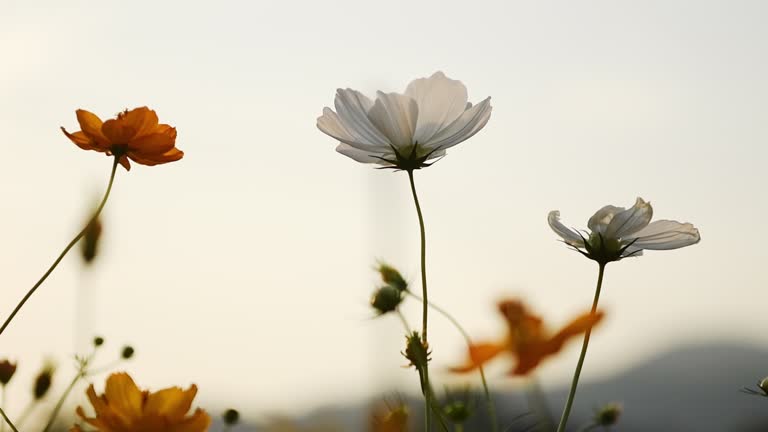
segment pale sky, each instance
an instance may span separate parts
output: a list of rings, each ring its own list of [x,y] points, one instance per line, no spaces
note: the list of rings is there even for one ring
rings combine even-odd
[[[493,305],[502,296],[521,296],[556,326],[590,306],[597,266],[560,244],[545,222],[548,211],[559,208],[565,224],[583,228],[594,211],[606,204],[630,206],[639,195],[653,204],[656,217],[691,222],[701,230],[702,243],[682,250],[653,252],[608,266],[601,304],[608,312],[608,322],[595,332],[583,376],[584,381],[622,371],[660,351],[690,343],[727,340],[768,347],[766,233],[758,217],[767,213],[768,65],[765,54],[767,3],[760,1],[595,1],[577,2],[444,1],[204,2],[1,1],[0,6],[0,105],[2,210],[0,315],[5,316],[79,228],[90,205],[106,185],[111,160],[77,148],[60,133],[59,126],[78,131],[74,110],[82,107],[107,119],[123,109],[147,105],[178,130],[177,147],[186,152],[181,162],[119,172],[105,214],[104,252],[96,269],[82,276],[76,253],[66,259],[2,336],[0,355],[20,360],[20,378],[11,391],[26,392],[26,383],[47,353],[59,359],[64,383],[75,344],[75,295],[88,292],[93,333],[103,334],[114,351],[125,341],[136,346],[137,358],[126,366],[140,385],[155,388],[198,383],[200,403],[213,407],[236,406],[253,419],[272,412],[297,413],[331,403],[352,402],[398,389],[416,391],[415,371],[403,369],[401,324],[391,316],[371,321],[367,303],[377,279],[372,267],[378,258],[398,265],[419,290],[418,227],[405,174],[374,170],[334,152],[336,142],[315,128],[323,106],[332,106],[336,87],[402,92],[409,81],[440,70],[466,84],[472,102],[492,96],[493,113],[486,128],[416,177],[427,225],[431,299],[453,312],[476,338],[501,336],[504,329]],[[445,321],[432,313],[431,340],[435,371],[463,360],[463,340]],[[578,354],[577,342],[538,371],[545,386],[568,382]],[[512,387],[502,360],[490,374],[494,388]],[[406,309],[413,324],[421,320],[415,303]],[[435,372],[438,382],[456,380]]]

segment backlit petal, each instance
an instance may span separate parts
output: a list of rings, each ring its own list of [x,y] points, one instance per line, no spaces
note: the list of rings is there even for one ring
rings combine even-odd
[[[613,218],[616,214],[626,210],[623,208],[610,205],[607,205],[596,212],[588,221],[588,228],[594,233],[605,234],[607,228]]]
[[[418,115],[418,108],[416,103],[411,97],[396,93],[389,93],[377,92],[377,99],[368,113],[368,117],[373,125],[399,150],[407,151],[412,148],[413,143],[413,136]]]
[[[147,398],[144,408],[144,415],[155,414],[162,414],[171,420],[176,421],[183,419],[187,412],[190,410],[192,402],[197,392],[197,387],[193,384],[189,389],[185,391],[177,387],[168,388],[150,394]]]
[[[560,211],[551,211],[548,216],[548,222],[550,227],[557,234],[568,244],[575,247],[584,247],[584,242],[582,238],[579,234],[563,225],[560,221]]]
[[[438,132],[451,124],[465,111],[467,102],[467,89],[460,81],[447,78],[442,72],[436,72],[431,77],[417,79],[411,82],[407,87],[405,94],[415,100],[418,106],[418,118],[414,135],[414,142],[426,143]]]
[[[631,248],[658,250],[666,250],[679,248],[695,244],[700,241],[700,235],[698,229],[689,223],[682,223],[670,220],[659,220],[651,223],[643,229],[633,234],[632,237],[637,237],[637,240],[632,244]]]
[[[355,142],[378,146],[385,146],[389,147],[390,143],[386,136],[372,123],[367,114],[373,106],[373,102],[361,93],[351,89],[338,89],[335,101],[335,106],[340,122],[351,136]]]
[[[76,116],[82,132],[96,143],[99,147],[108,147],[108,139],[103,135],[102,128],[103,124],[100,118],[94,114],[86,110],[78,109],[76,112]]]
[[[176,137],[176,132],[175,128],[170,128],[161,133],[154,133],[138,137],[132,140],[128,144],[128,152],[138,152],[144,154],[151,154],[164,153],[174,148]]]
[[[317,118],[317,126],[319,130],[343,143],[361,150],[368,150],[371,152],[379,152],[385,149],[392,150],[388,144],[382,144],[379,142],[368,141],[368,135],[360,132],[354,128],[354,124],[345,124],[336,112],[327,107],[323,108],[323,115]]]
[[[461,116],[452,123],[437,133],[427,142],[419,144],[431,149],[446,149],[456,145],[468,139],[481,130],[487,123],[490,117],[492,109],[490,102],[490,96],[478,104],[464,111]]]
[[[395,157],[394,153],[389,152],[389,154],[371,151],[362,150],[342,142],[336,147],[336,151],[358,162],[365,163],[373,163],[385,165],[389,165],[391,164],[383,160],[385,159],[394,161]]]
[[[651,205],[643,200],[642,198],[638,197],[635,204],[629,209],[619,212],[614,215],[604,233],[607,238],[617,239],[626,237],[640,230],[648,225],[653,215],[653,210]]]
[[[121,114],[122,120],[125,124],[131,126],[136,132],[135,136],[137,137],[148,134],[155,133],[158,126],[158,118],[156,112],[145,107],[139,107]]]
[[[106,383],[104,395],[111,409],[116,412],[126,417],[137,417],[141,415],[143,399],[142,394],[130,376],[125,373],[116,373],[109,376]]]

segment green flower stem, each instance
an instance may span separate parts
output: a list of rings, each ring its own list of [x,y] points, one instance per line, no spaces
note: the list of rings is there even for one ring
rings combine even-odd
[[[538,429],[544,432],[551,432],[555,427],[551,414],[547,405],[546,398],[537,378],[535,376],[531,376],[528,383],[528,387],[526,394],[529,406],[539,417],[540,422]]]
[[[2,388],[0,391],[0,410],[4,411],[6,404],[6,386],[2,384]],[[3,423],[0,423],[0,432],[4,432],[5,430],[5,422],[1,422]]]
[[[464,428],[462,424],[458,423],[454,425],[454,432],[463,432],[464,430]]]
[[[590,325],[585,334],[581,351],[568,396],[557,431],[558,432],[563,432],[565,429],[574,399],[579,378],[583,365],[589,342],[592,328]],[[592,315],[596,312],[602,285],[605,267],[607,263],[600,262],[597,284],[591,311]]]
[[[70,393],[73,389],[78,381],[82,378],[86,376],[86,371],[80,370],[75,376],[72,380],[59,399],[56,404],[43,431],[44,432],[48,432],[52,426],[65,401]]]
[[[482,383],[487,404],[489,416],[491,417],[492,431],[497,432],[499,431],[498,420],[496,414],[495,406],[488,386],[483,366],[479,365],[478,367]],[[467,345],[472,345],[472,341],[470,336],[456,319],[444,309],[431,302],[426,302],[429,306],[442,315],[458,330],[465,340]],[[406,291],[407,294],[419,301],[423,301],[420,297],[410,291]]]
[[[70,242],[63,250],[50,267],[21,300],[0,328],[0,334],[2,334],[19,311],[38,288],[48,277],[58,265],[71,248],[84,236],[90,224],[97,219],[105,205],[110,194],[114,180],[119,160],[119,156],[115,155],[108,186],[101,202],[96,211],[86,225]]]
[[[426,241],[425,226],[423,216],[414,182],[413,170],[408,170],[409,181],[419,221],[421,246],[420,252],[421,264],[421,274],[423,303],[422,312],[422,340],[425,346],[428,346],[427,329],[428,331],[428,305],[427,286],[426,263]],[[426,401],[425,406],[425,432],[431,432],[431,421],[430,408],[432,396],[430,391],[425,391],[425,397]],[[428,362],[424,366],[424,377],[427,384],[427,388],[429,387]]]
[[[13,432],[18,432],[17,428],[14,425],[11,421],[7,416],[5,412],[1,407],[0,410],[0,416],[1,414],[5,422],[4,424],[6,423],[9,425]]]

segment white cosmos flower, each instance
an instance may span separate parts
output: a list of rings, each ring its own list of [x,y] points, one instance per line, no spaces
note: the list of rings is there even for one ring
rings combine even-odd
[[[550,211],[548,218],[549,225],[565,242],[586,256],[599,262],[606,263],[630,256],[640,256],[643,249],[656,250],[675,249],[695,244],[700,241],[699,231],[691,224],[668,220],[651,221],[653,210],[649,203],[638,197],[635,204],[629,209],[608,205],[597,211],[588,221],[589,232],[582,233],[568,228],[560,222],[560,211]]]
[[[444,156],[445,150],[468,139],[485,126],[491,114],[490,96],[475,106],[469,103],[466,88],[460,81],[449,79],[441,72],[436,72],[431,77],[413,80],[407,87],[404,94],[378,92],[375,101],[353,89],[338,89],[335,99],[335,111],[327,107],[323,108],[323,114],[317,120],[317,127],[326,134],[340,141],[337,151],[359,162],[372,163],[405,170],[412,170],[431,165],[425,162]]]

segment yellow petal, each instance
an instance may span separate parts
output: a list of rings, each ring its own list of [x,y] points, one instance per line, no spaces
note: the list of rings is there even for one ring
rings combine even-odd
[[[197,392],[197,387],[193,384],[188,390],[184,391],[177,387],[165,389],[150,394],[147,399],[144,410],[145,415],[154,414],[163,415],[170,420],[177,421],[183,419],[187,412],[190,410],[192,402]]]
[[[142,412],[143,398],[142,393],[127,373],[115,373],[108,377],[106,384],[104,396],[111,409],[116,413],[128,418],[140,417]]]

